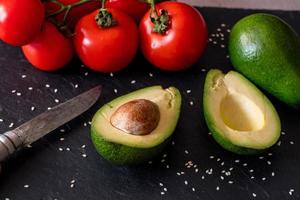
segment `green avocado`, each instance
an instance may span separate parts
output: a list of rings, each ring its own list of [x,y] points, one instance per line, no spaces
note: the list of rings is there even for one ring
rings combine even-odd
[[[101,107],[94,116],[91,125],[91,139],[98,153],[104,158],[114,164],[121,165],[129,165],[142,163],[152,158],[160,153],[169,141],[171,136],[175,129],[179,118],[181,106],[181,96],[179,90],[173,87],[164,89],[160,86],[153,86],[138,90],[123,96],[117,98]]]
[[[298,108],[300,104],[300,39],[296,32],[285,22],[281,19],[273,15],[267,14],[253,14],[242,19],[234,26],[231,32],[229,42],[229,51],[231,61],[236,70],[240,72],[256,84],[290,106]]]
[[[224,75],[220,70],[213,69],[208,72],[205,83],[203,101],[204,114],[207,125],[212,134],[213,138],[225,149],[234,153],[243,155],[252,154],[256,154],[261,152],[275,144],[279,138],[281,130],[281,125],[279,117],[275,109],[272,104],[264,94],[253,84],[238,72],[232,71]]]

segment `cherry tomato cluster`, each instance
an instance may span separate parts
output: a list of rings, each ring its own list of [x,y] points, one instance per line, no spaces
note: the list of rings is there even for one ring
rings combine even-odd
[[[139,47],[146,59],[155,66],[161,69],[169,71],[176,71],[186,69],[195,63],[203,53],[207,40],[207,31],[205,22],[201,14],[195,9],[187,4],[170,1],[155,4],[154,0],[149,2],[138,0],[45,0],[0,0],[0,39],[9,44],[21,47],[25,56],[32,65],[43,71],[52,71],[57,70],[67,65],[76,53],[83,63],[92,70],[105,73],[119,71],[129,65],[136,55]]]

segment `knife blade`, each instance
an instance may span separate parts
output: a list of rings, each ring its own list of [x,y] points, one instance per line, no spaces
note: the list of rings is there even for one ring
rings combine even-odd
[[[65,102],[58,105],[16,128],[1,135],[0,136],[0,161],[2,161],[17,150],[36,141],[37,140],[66,123],[78,116],[90,108],[97,101],[101,94],[102,86],[97,86]]]

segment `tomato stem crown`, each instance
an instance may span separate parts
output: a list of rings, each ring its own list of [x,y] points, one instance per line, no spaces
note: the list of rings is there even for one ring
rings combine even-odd
[[[152,30],[153,32],[163,34],[168,30],[170,22],[170,17],[167,10],[164,9],[160,10],[160,13],[157,12],[155,4],[155,0],[150,0],[151,5],[150,16],[151,21],[154,25],[154,26]]]
[[[96,22],[98,25],[99,26],[103,28],[107,28],[113,26],[117,24],[117,21],[113,18],[112,13],[107,10],[108,9],[102,8],[101,8],[95,18]]]

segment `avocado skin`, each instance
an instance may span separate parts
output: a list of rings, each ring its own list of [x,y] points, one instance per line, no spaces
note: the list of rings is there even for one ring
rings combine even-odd
[[[221,130],[219,130],[217,126],[214,122],[212,114],[209,112],[208,108],[209,101],[208,96],[211,84],[210,84],[216,75],[220,73],[220,70],[211,69],[208,73],[206,77],[204,88],[203,103],[203,110],[206,123],[213,137],[217,143],[225,149],[236,154],[243,155],[253,155],[261,153],[265,151],[265,149],[255,149],[238,146],[232,143],[226,138],[221,134]]]
[[[276,97],[283,102],[298,109],[300,105],[300,39],[296,32],[285,22],[281,19],[273,15],[267,14],[253,14],[242,19],[234,26],[231,32],[229,40],[229,51],[231,61],[236,70],[240,72],[256,84],[264,89]]]
[[[114,143],[107,141],[102,137],[98,134],[92,126],[91,131],[91,138],[93,143],[96,148],[96,151],[103,157],[111,163],[117,165],[135,165],[143,163],[148,160],[161,153],[164,148],[169,142],[171,137],[167,138],[164,142],[154,147],[150,148],[138,148],[132,147],[125,145]]]

